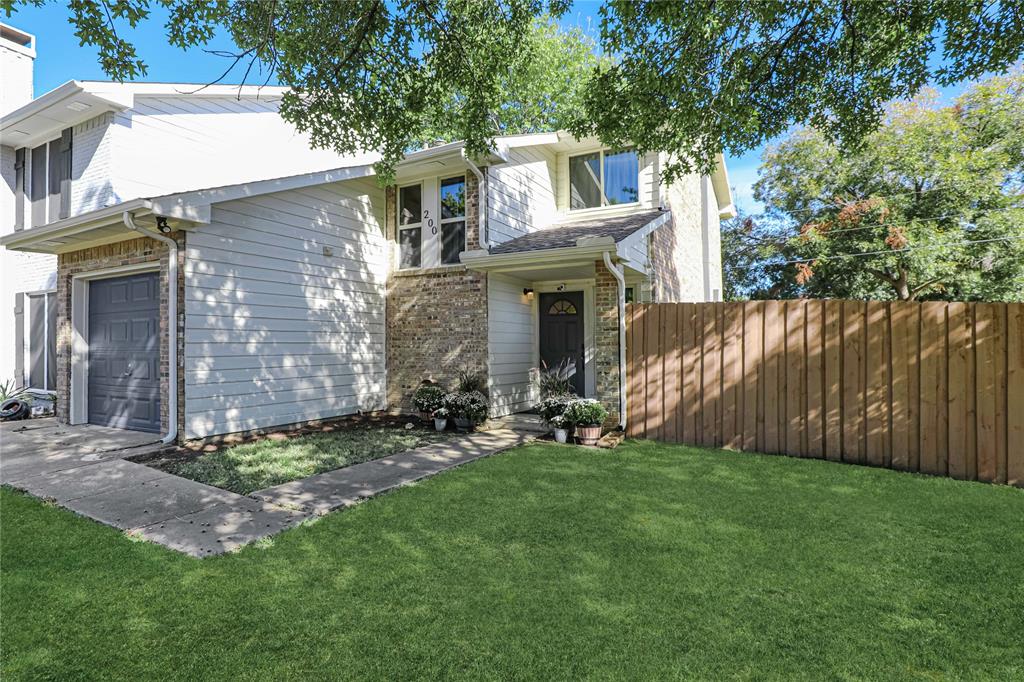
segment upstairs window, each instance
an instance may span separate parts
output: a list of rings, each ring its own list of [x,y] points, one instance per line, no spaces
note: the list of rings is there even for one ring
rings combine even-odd
[[[570,210],[575,210],[614,205],[637,203],[639,199],[639,158],[634,148],[614,151],[601,151],[569,157],[570,203]]]
[[[465,219],[466,199],[466,191],[465,175],[441,180],[440,188],[441,222],[442,249],[441,260],[442,264],[460,264],[459,254],[465,249],[466,239]]]
[[[398,215],[398,238],[400,253],[400,269],[420,267],[422,256],[422,188],[421,184],[416,184],[399,188]]]
[[[18,230],[24,227],[25,203],[27,197],[31,226],[40,226],[68,217],[70,213],[72,158],[72,128],[63,130],[60,137],[31,149],[21,149],[16,151],[15,178],[16,205],[15,226]],[[26,172],[26,160],[29,167]]]

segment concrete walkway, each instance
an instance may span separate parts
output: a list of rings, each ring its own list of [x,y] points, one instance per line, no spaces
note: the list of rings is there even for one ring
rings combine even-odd
[[[528,442],[535,435],[504,429],[474,434],[258,491],[248,497],[192,481],[123,459],[138,454],[143,436],[152,442],[152,434],[118,436],[136,448],[97,451],[84,445],[97,427],[58,427],[72,433],[65,439],[66,449],[46,443],[39,433],[23,440],[15,439],[8,422],[0,427],[0,481],[44,499],[51,499],[72,511],[198,558],[223,553],[294,526],[313,517],[488,455]],[[41,431],[56,426],[39,424]],[[98,432],[93,445],[101,442]]]

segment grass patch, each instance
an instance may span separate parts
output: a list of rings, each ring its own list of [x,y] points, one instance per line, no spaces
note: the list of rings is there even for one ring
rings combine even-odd
[[[1020,679],[1024,674],[1024,491],[825,462],[628,442],[611,452],[539,443],[485,459],[274,537],[234,554],[199,561],[148,543],[130,542],[118,532],[8,490],[0,491],[1,678],[216,679],[602,678],[915,679]]]
[[[404,424],[389,422],[363,422],[353,421],[342,425],[331,431],[276,438],[265,438],[199,455],[144,463],[176,475],[244,495],[261,489],[386,456],[453,437],[455,432],[439,432],[417,426],[411,429],[404,428]]]

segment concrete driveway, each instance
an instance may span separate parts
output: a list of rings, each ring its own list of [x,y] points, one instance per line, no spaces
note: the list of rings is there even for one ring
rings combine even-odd
[[[28,477],[70,469],[109,459],[118,459],[139,454],[148,449],[159,445],[160,435],[92,425],[79,425],[71,426],[59,424],[53,418],[0,422],[0,483],[8,483]]]

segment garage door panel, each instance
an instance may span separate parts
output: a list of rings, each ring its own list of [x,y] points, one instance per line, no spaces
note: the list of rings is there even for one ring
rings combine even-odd
[[[94,281],[90,285],[89,300],[89,371],[88,398],[90,423],[148,431],[158,431],[160,427],[159,314],[158,276],[155,272],[133,276]]]

